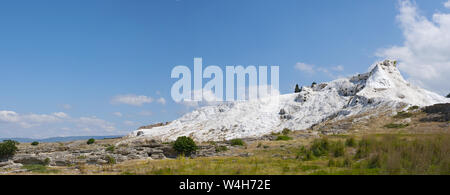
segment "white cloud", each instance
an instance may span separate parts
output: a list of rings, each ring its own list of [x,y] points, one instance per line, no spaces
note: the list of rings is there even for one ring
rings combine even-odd
[[[65,104],[61,106],[63,107],[63,108],[67,110],[71,109],[73,107],[69,104]]]
[[[0,111],[0,121],[5,122],[13,122],[11,123],[18,122],[19,120],[19,116],[16,112],[12,111]]]
[[[164,105],[166,104],[166,100],[162,97],[161,96],[158,100],[157,98],[157,102]]]
[[[450,0],[446,2],[444,4],[445,7],[450,9]]]
[[[395,46],[377,51],[376,55],[380,57],[396,59],[399,61],[399,69],[408,74],[410,81],[425,88],[430,89],[442,94],[447,94],[450,90],[448,84],[450,81],[450,58],[450,13],[434,13],[431,20],[419,14],[417,5],[409,0],[404,0],[400,2],[400,12],[397,18],[400,24],[405,40],[402,46]],[[450,1],[445,3],[445,7],[450,7]]]
[[[124,115],[120,112],[115,112],[112,114],[118,117],[122,117]]]
[[[77,126],[85,130],[86,131],[90,131],[95,130],[99,128],[108,132],[111,132],[116,130],[113,123],[111,123],[102,119],[100,119],[96,117],[80,117],[79,119],[75,119],[75,121],[77,124]]]
[[[4,111],[0,111],[0,134],[7,134],[16,135],[20,133],[25,137],[37,136],[42,137],[47,134],[47,136],[58,136],[62,134],[61,131],[72,131],[73,135],[80,135],[79,128],[89,133],[95,133],[102,134],[113,133],[116,129],[113,123],[94,117],[86,117],[74,118],[63,112],[58,112],[50,114],[36,114],[32,113],[28,114],[20,114],[13,111]],[[68,128],[67,125],[71,125],[75,128]],[[14,128],[14,132],[10,130]]]
[[[13,111],[0,111],[0,121],[5,123],[9,123],[16,124],[20,125],[21,127],[28,128],[41,125],[41,124],[50,123],[60,122],[65,119],[69,117],[66,113],[62,112],[59,112],[51,114],[19,114]]]
[[[313,73],[315,72],[314,69],[314,65],[306,64],[307,63],[298,62],[297,64],[296,62],[295,69],[302,71],[305,71],[309,73]]]
[[[56,112],[58,113],[53,113],[54,116],[61,118],[68,118],[69,116],[69,115],[63,112]]]
[[[139,114],[139,115],[144,116],[151,116],[153,113],[150,111],[141,111]]]
[[[153,98],[142,95],[136,95],[131,94],[127,95],[119,95],[114,97],[111,102],[114,104],[126,104],[136,106],[141,106],[146,103],[150,103],[153,102]]]
[[[341,65],[337,65],[339,66],[332,67],[332,70],[337,71],[344,71],[344,67]]]
[[[128,126],[138,126],[139,124],[139,123],[134,121],[130,121],[126,120],[128,121],[124,121],[124,124]]]
[[[342,65],[334,66],[330,68],[320,67],[315,66],[315,65],[298,62],[294,67],[295,69],[306,72],[312,74],[316,73],[316,72],[325,74],[326,75],[331,78],[337,78],[340,76],[336,76],[336,72],[340,72],[344,71],[344,67]]]

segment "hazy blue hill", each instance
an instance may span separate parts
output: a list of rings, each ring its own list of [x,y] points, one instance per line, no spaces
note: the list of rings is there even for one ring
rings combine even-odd
[[[6,140],[14,140],[23,143],[28,143],[36,141],[41,142],[65,142],[81,140],[86,140],[92,138],[96,139],[97,140],[105,139],[123,137],[120,135],[116,135],[118,136],[77,136],[59,137],[45,138],[41,139],[23,138],[0,138],[1,141]]]

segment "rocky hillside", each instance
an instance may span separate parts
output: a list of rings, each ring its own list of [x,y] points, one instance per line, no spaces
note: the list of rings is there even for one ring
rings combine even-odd
[[[140,129],[133,132],[128,136],[131,140],[143,137],[164,141],[172,141],[181,136],[189,136],[198,141],[221,141],[237,138],[258,137],[275,132],[279,132],[286,128],[297,130],[304,130],[325,121],[332,120],[339,120],[356,116],[378,115],[378,113],[393,112],[397,109],[414,105],[421,106],[450,102],[450,100],[437,94],[412,85],[403,78],[396,66],[396,61],[387,60],[375,64],[370,72],[328,82],[302,87],[300,93],[282,95],[263,99],[243,102],[229,102],[214,106],[202,107],[164,126],[158,126],[147,129]]]

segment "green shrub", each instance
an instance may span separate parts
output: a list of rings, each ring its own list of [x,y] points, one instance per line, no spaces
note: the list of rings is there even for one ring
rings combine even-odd
[[[351,167],[352,165],[352,161],[349,157],[345,157],[344,161],[343,162],[343,166],[346,167]]]
[[[315,139],[311,147],[312,154],[317,157],[323,156],[328,154],[330,148],[330,144],[328,140],[329,139],[323,138],[321,139]]]
[[[93,144],[95,143],[95,139],[92,138],[88,140],[87,143],[88,145]]]
[[[386,125],[383,127],[388,128],[393,128],[397,129],[404,128],[409,126],[409,124],[397,124],[391,123]]]
[[[310,161],[310,160],[314,160],[315,158],[315,157],[312,151],[311,150],[307,150],[305,153],[304,158],[303,156],[303,160]]]
[[[196,144],[193,140],[192,138],[184,136],[180,137],[178,137],[176,141],[173,144],[173,148],[179,153],[185,155],[189,155],[197,150],[198,148]]]
[[[355,158],[358,159],[364,158],[368,156],[369,155],[371,151],[372,145],[374,145],[375,141],[373,138],[367,138],[365,137],[359,142],[357,151],[355,155]]]
[[[283,141],[292,140],[292,138],[288,136],[284,135],[279,135],[281,136],[278,136],[276,140],[279,141]]]
[[[295,89],[294,93],[295,92],[296,93],[300,93],[301,91],[301,89],[300,89],[298,84],[296,84]]]
[[[245,144],[245,142],[241,139],[232,139],[231,141],[230,139],[230,144],[233,146],[244,146]]]
[[[287,134],[291,133],[291,130],[287,128],[284,128],[282,131],[283,136],[284,135],[289,135]]]
[[[344,144],[340,141],[337,142],[333,144],[332,152],[334,156],[335,157],[339,157],[344,155],[345,153],[345,148]]]
[[[32,146],[36,146],[39,145],[39,142],[35,141],[31,143]]]
[[[44,165],[47,166],[49,165],[51,161],[50,158],[46,158],[44,161]]]
[[[225,146],[216,146],[215,149],[216,152],[221,152],[226,151],[229,149]]]
[[[367,168],[372,169],[377,168],[381,168],[381,159],[380,155],[377,154],[375,155],[370,158],[369,159],[368,161]]]
[[[394,118],[400,119],[412,117],[413,115],[412,113],[401,111],[402,112],[398,112],[397,115],[394,116]]]
[[[107,155],[106,158],[107,163],[110,164],[116,164],[116,159],[113,157],[109,155]]]
[[[411,111],[413,110],[416,110],[420,108],[419,106],[412,106],[407,109]]]
[[[10,140],[5,140],[1,143],[0,144],[0,158],[8,158],[14,156],[16,152],[18,149],[16,145],[18,144],[18,142]]]
[[[257,146],[257,148],[258,148],[262,147],[262,143],[260,141]]]
[[[46,165],[36,164],[31,164],[27,165],[24,165],[22,168],[34,173],[50,174],[51,173],[57,173],[60,171],[53,169],[49,169]]]
[[[115,146],[113,145],[111,145],[109,146],[105,149],[107,152],[114,152],[115,148]]]
[[[330,159],[328,163],[328,167],[336,167],[336,161],[334,159]]]
[[[352,147],[356,146],[356,142],[354,138],[352,137],[348,138],[347,138],[345,142],[345,145],[348,147]]]

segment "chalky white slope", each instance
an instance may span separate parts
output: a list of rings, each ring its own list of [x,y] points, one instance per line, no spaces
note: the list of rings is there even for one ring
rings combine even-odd
[[[237,138],[257,137],[280,131],[284,128],[295,130],[304,130],[322,121],[332,118],[336,119],[348,117],[367,112],[375,113],[383,109],[395,109],[404,104],[423,106],[450,101],[447,98],[412,85],[405,81],[396,67],[395,61],[387,60],[376,64],[369,73],[356,75],[350,78],[340,79],[326,83],[322,83],[311,87],[303,87],[301,93],[276,96],[253,101],[224,103],[220,105],[203,107],[189,113],[165,126],[133,131],[128,137],[136,137],[140,130],[139,137],[149,138],[164,141],[172,141],[181,136],[189,136],[198,141],[219,141]]]

